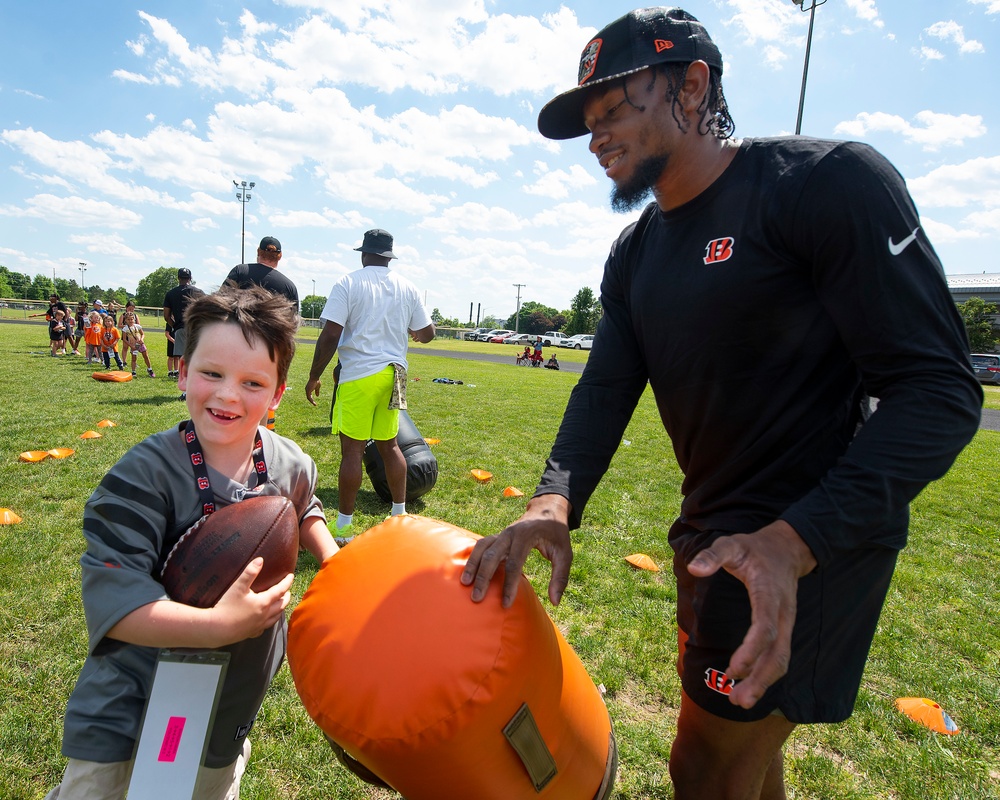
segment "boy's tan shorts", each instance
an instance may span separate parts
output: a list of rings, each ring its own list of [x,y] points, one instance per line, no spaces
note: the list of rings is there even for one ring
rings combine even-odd
[[[50,791],[44,800],[123,800],[130,781],[133,761],[102,763],[70,759],[66,768],[61,784]],[[246,738],[242,753],[232,765],[219,769],[200,768],[193,796],[199,800],[238,800],[241,780],[250,754],[250,741]]]

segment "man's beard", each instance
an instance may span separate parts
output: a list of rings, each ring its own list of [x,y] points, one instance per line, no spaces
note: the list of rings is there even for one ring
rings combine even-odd
[[[651,156],[642,161],[630,179],[622,185],[615,184],[611,193],[611,204],[612,210],[618,213],[627,213],[641,206],[644,202],[650,191],[666,169],[669,159],[669,153],[656,156]]]

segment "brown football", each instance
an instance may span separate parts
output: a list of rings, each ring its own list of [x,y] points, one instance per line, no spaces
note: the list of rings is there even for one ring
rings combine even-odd
[[[172,600],[206,609],[214,606],[252,560],[258,556],[264,559],[263,568],[251,587],[256,592],[268,589],[294,570],[297,560],[299,532],[296,512],[293,503],[283,496],[256,496],[224,507],[200,520],[184,533],[168,555],[161,572],[161,581]]]

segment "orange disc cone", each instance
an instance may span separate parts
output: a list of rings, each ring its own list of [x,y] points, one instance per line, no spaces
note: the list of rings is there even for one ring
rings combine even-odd
[[[634,567],[638,569],[654,572],[659,572],[660,568],[651,557],[644,554],[639,553],[626,556],[624,560]]]
[[[114,427],[118,424],[108,419],[106,419],[99,422],[97,426],[102,428],[109,427]]]
[[[507,486],[503,491],[504,497],[523,497],[524,493],[517,488],[512,486]]]
[[[37,462],[47,458],[50,454],[46,451],[27,451],[20,453],[19,460],[26,462]]]
[[[0,508],[0,524],[4,525],[21,523],[22,518],[8,508]]]
[[[65,458],[74,454],[76,452],[71,448],[54,448],[46,452],[51,458],[60,459]]]
[[[491,480],[493,474],[485,470],[479,469],[472,469],[471,474],[476,480],[482,483],[485,483]]]
[[[88,430],[82,434],[79,438],[82,439],[90,439],[101,438],[101,434],[97,432],[92,430]]]
[[[927,698],[911,698],[898,698],[895,702],[896,707],[903,713],[912,720],[936,732],[949,735],[960,734],[960,730],[947,713],[943,710],[939,704]]]

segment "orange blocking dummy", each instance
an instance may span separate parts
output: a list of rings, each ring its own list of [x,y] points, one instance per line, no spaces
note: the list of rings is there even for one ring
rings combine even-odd
[[[602,696],[581,662],[549,618],[526,578],[511,609],[501,608],[502,572],[494,578],[485,601],[475,604],[458,578],[478,536],[443,522],[417,516],[395,516],[358,537],[322,567],[292,615],[289,628],[288,659],[295,685],[307,711],[334,744],[409,800],[529,800],[601,800],[610,797],[618,758],[610,721]]]

